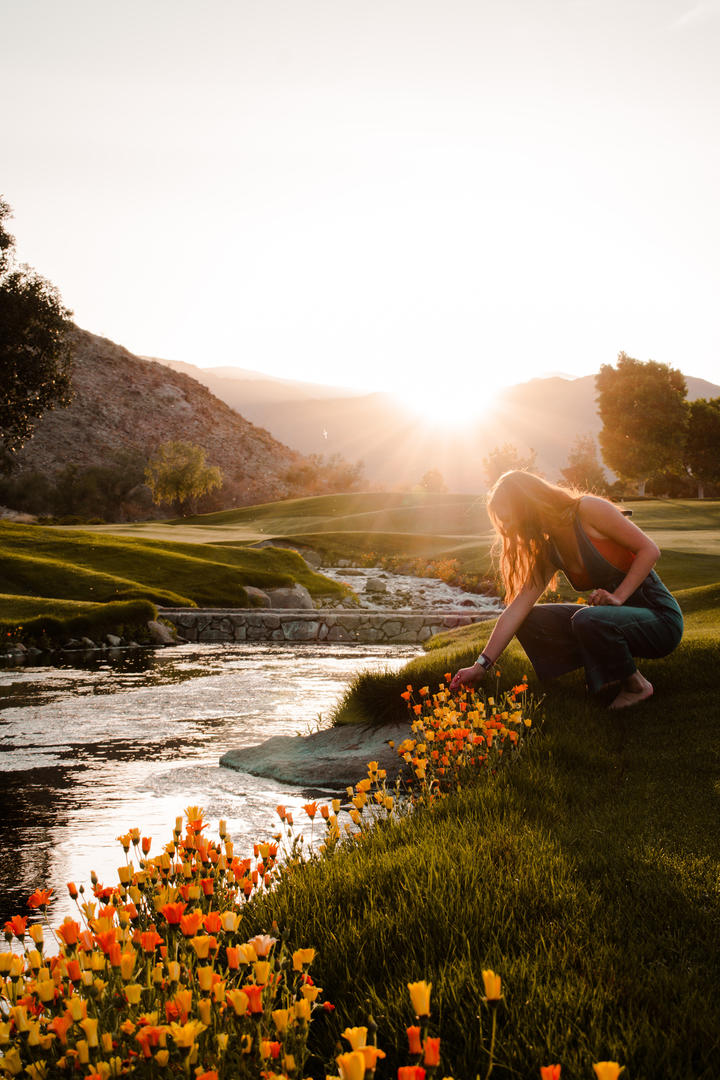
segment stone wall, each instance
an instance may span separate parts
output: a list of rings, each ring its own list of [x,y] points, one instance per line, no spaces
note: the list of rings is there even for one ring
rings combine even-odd
[[[493,614],[460,612],[401,613],[397,612],[325,610],[270,611],[266,609],[229,609],[211,610],[189,609],[163,609],[161,615],[174,624],[180,637],[191,642],[245,642],[258,641],[301,642],[314,641],[395,644],[421,643],[440,632],[492,618]]]

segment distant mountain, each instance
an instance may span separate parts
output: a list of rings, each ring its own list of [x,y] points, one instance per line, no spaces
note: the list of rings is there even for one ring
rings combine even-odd
[[[346,388],[285,379],[250,370],[231,367],[202,368],[188,363],[153,357],[144,358],[186,374],[210,389],[213,394],[240,412],[250,402],[267,404],[277,401],[288,402],[312,399],[361,396],[361,392]]]
[[[573,378],[556,375],[535,379],[504,389],[473,427],[439,428],[421,419],[394,396],[386,393],[359,394],[326,386],[269,378],[257,372],[223,368],[203,369],[181,366],[248,418],[268,429],[279,439],[303,453],[340,454],[351,461],[363,460],[370,485],[387,488],[414,485],[431,468],[439,469],[451,491],[480,492],[486,488],[481,462],[491,449],[510,441],[525,455],[531,449],[536,450],[538,469],[551,479],[558,479],[572,444],[578,435],[597,436],[601,427],[595,400],[595,375]],[[720,396],[720,385],[687,376],[688,399]],[[478,401],[482,402],[482,389],[478,385]]]
[[[72,463],[80,467],[113,463],[121,451],[138,449],[147,454],[167,439],[187,441],[204,447],[209,463],[220,467],[236,503],[245,504],[284,498],[293,492],[282,476],[301,461],[300,455],[242,416],[193,378],[169,367],[134,355],[113,342],[77,328],[73,332],[73,402],[66,408],[51,410],[44,415],[17,460],[19,470],[50,473]]]

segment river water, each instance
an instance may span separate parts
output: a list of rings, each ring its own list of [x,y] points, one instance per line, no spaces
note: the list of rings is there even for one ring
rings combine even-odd
[[[55,889],[50,919],[56,923],[75,910],[67,895],[66,882],[89,883],[92,869],[104,883],[113,883],[124,857],[116,836],[134,826],[153,839],[153,854],[170,839],[175,819],[190,804],[203,806],[214,831],[220,818],[225,818],[237,853],[249,852],[255,840],[267,838],[277,827],[276,804],[300,805],[316,792],[219,767],[219,757],[229,749],[258,744],[271,736],[309,732],[328,725],[328,714],[358,670],[397,668],[422,651],[414,646],[275,645],[261,644],[186,646],[92,660],[84,666],[27,667],[0,671],[0,925],[13,914],[26,913],[25,900],[38,887]]]

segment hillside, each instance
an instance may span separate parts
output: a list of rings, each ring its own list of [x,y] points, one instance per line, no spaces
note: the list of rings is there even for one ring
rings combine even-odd
[[[493,447],[512,441],[525,455],[532,447],[537,453],[538,470],[555,480],[566,463],[569,448],[578,435],[597,435],[601,426],[596,408],[594,375],[573,379],[559,376],[537,379],[506,388],[483,412],[482,393],[478,388],[478,420],[472,427],[433,424],[418,415],[389,393],[359,394],[330,387],[270,378],[257,372],[222,367],[205,369],[158,360],[188,372],[248,418],[270,430],[274,436],[303,453],[339,454],[351,461],[362,460],[369,483],[387,488],[415,484],[429,468],[439,468],[450,490],[472,492],[485,491],[481,462]],[[687,376],[688,399],[720,396],[720,385]]]
[[[254,425],[188,375],[135,355],[110,341],[76,327],[74,334],[73,402],[66,408],[48,411],[37,425],[34,435],[17,458],[20,472],[36,471],[49,473],[71,464],[81,467],[112,464],[121,452],[137,449],[146,455],[165,440],[186,440],[203,446],[210,464],[220,466],[227,484],[233,487],[233,500],[241,504],[281,498],[291,492],[282,475],[298,461],[300,456],[260,427]]]

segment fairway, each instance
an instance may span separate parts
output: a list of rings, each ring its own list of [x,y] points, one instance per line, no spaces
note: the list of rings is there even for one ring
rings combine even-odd
[[[341,560],[393,569],[405,564],[405,573],[435,573],[431,564],[444,563],[466,581],[478,580],[483,588],[495,578],[491,560],[492,532],[483,501],[474,495],[405,492],[334,495],[279,501],[180,520],[67,528],[0,524],[0,592],[25,599],[22,606],[6,598],[2,609],[5,621],[30,617],[27,598],[96,602],[142,597],[165,606],[245,607],[245,585],[268,588],[303,583],[315,597],[342,593],[342,588],[315,573],[287,544],[315,549],[325,565],[335,565]],[[657,570],[672,592],[720,583],[720,500],[636,500],[627,503],[635,522],[657,542],[662,552]],[[560,576],[558,596],[572,600],[579,595]],[[277,539],[282,546],[256,549],[252,545]]]
[[[140,523],[127,523],[92,525],[92,532],[102,535],[108,535],[147,540],[155,540],[186,544],[227,543],[244,543],[251,544],[267,538],[267,533],[255,527],[241,525],[229,526],[174,524],[163,522],[142,522]],[[88,526],[63,526],[63,531],[88,532]]]

